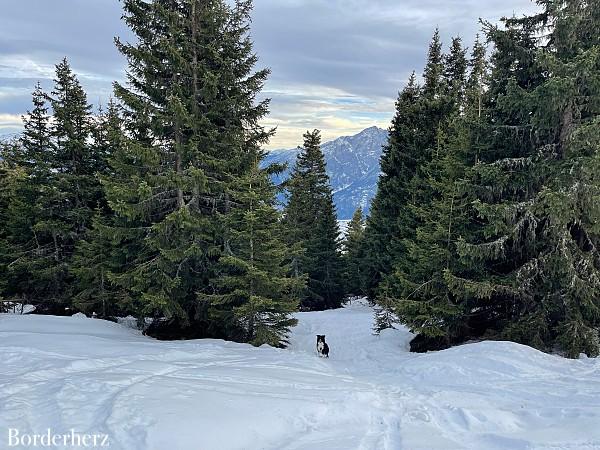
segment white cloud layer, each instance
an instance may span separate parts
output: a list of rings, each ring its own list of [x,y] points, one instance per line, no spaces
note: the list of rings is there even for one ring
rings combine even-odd
[[[494,21],[505,15],[520,14],[533,10],[533,3],[526,0],[255,0],[252,33],[261,67],[271,67],[272,73],[262,96],[272,98],[270,117],[264,123],[279,128],[269,148],[293,147],[300,144],[305,129],[320,128],[325,139],[353,133],[371,125],[387,126],[392,115],[395,97],[412,70],[422,71],[428,43],[435,27],[439,26],[445,43],[458,33],[469,46],[479,28],[478,19],[482,17]],[[46,89],[51,88],[54,66],[63,56],[68,57],[87,91],[91,103],[105,103],[111,95],[111,81],[124,78],[124,60],[114,47],[113,36],[129,37],[129,32],[120,19],[121,5],[118,0],[64,0],[56,1],[20,0],[0,5],[0,114],[16,118],[30,108],[30,93],[38,79]],[[0,122],[0,134],[15,131],[15,122]]]

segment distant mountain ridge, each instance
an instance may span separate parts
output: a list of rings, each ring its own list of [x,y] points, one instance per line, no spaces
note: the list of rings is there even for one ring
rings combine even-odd
[[[331,181],[338,218],[342,220],[350,219],[358,206],[362,207],[365,212],[369,210],[370,203],[375,194],[380,170],[379,163],[383,146],[387,143],[388,131],[374,126],[364,130],[353,136],[343,136],[332,141],[322,144],[322,150],[324,154],[327,166],[327,171]],[[278,177],[276,181],[281,181],[287,178],[295,162],[300,149],[277,150],[270,152],[262,164],[283,163],[288,163],[288,171]]]

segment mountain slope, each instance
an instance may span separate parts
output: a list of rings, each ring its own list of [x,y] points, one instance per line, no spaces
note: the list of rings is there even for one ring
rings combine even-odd
[[[350,219],[359,205],[367,212],[370,202],[375,195],[379,173],[379,161],[382,151],[382,147],[387,141],[387,131],[376,127],[370,127],[353,136],[344,136],[323,144],[322,149],[326,160],[328,173],[334,193],[334,199],[339,219]],[[277,178],[278,183],[288,177],[289,172],[293,166],[299,151],[298,149],[271,151],[265,159],[264,164],[279,163],[288,163],[288,172]]]

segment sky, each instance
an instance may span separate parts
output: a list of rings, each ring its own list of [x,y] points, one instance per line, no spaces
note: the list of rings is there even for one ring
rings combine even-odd
[[[271,99],[271,114],[264,120],[264,125],[277,127],[277,132],[267,148],[292,148],[302,143],[302,134],[308,129],[321,128],[324,140],[356,133],[372,125],[387,128],[393,114],[395,98],[413,70],[422,72],[431,35],[437,26],[446,45],[454,35],[460,35],[467,46],[471,45],[480,28],[479,17],[494,22],[503,16],[521,15],[535,9],[530,0],[256,0],[253,14],[252,35],[259,58],[259,68],[269,67],[272,72],[262,95]],[[124,79],[125,61],[115,48],[113,39],[116,35],[131,41],[132,36],[120,19],[122,6],[118,0],[21,0],[0,3],[0,136],[21,130],[21,115],[30,109],[32,89],[38,80],[46,90],[51,90],[54,66],[66,55],[88,94],[88,100],[94,105],[105,104],[111,96],[113,81]]]

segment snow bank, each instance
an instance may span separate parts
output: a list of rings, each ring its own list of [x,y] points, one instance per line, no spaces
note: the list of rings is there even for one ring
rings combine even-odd
[[[488,342],[466,345],[440,352],[419,355],[407,353],[410,334],[407,330],[388,330],[380,336],[371,335],[372,310],[358,301],[343,309],[318,313],[299,313],[289,349],[260,348],[214,340],[162,342],[146,338],[137,331],[118,324],[88,318],[0,315],[0,448],[7,447],[8,428],[18,428],[21,433],[68,432],[71,428],[82,433],[104,433],[109,436],[111,449],[135,450],[148,449],[411,449],[600,449],[600,361],[593,359],[571,361],[507,342]],[[318,358],[315,353],[315,334],[326,334],[332,358]]]
[[[2,306],[4,306],[4,310],[9,314],[30,314],[37,308],[33,305],[20,303],[16,302],[12,302],[4,301]]]

